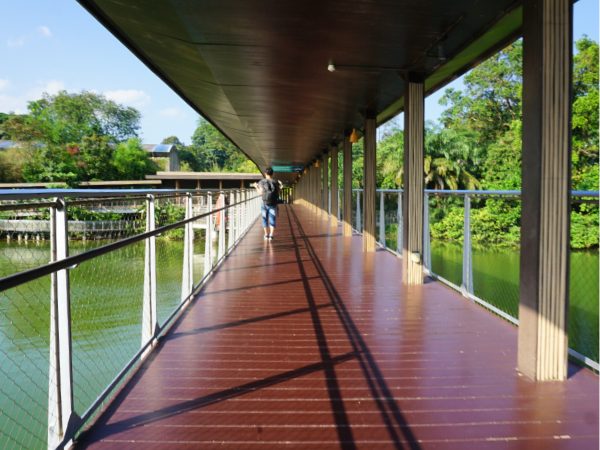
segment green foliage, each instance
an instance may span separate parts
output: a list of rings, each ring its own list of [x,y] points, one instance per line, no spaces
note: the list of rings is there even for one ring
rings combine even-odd
[[[27,148],[14,148],[6,150],[0,152],[0,182],[7,183],[14,183],[21,182],[23,178],[23,167],[26,161],[30,159],[30,150]]]
[[[583,37],[575,43],[577,51],[574,57],[573,84],[573,95],[572,128],[573,150],[572,187],[577,190],[599,190],[598,178],[599,158],[599,136],[598,132],[599,116],[599,49],[598,44],[587,37]]]
[[[148,155],[141,146],[141,142],[136,138],[131,138],[125,142],[118,144],[114,153],[113,164],[117,174],[117,179],[126,180],[131,180],[144,179],[145,175],[151,174],[156,172],[157,168],[156,164],[152,161]]]
[[[597,248],[599,244],[599,237],[598,232],[600,224],[599,221],[599,211],[598,202],[592,203],[585,203],[573,205],[571,213],[571,249],[582,249]]]
[[[520,120],[516,120],[511,123],[508,131],[499,137],[497,141],[489,145],[487,152],[487,157],[483,166],[485,171],[483,187],[490,190],[520,190],[521,186],[521,147],[522,125]]]
[[[507,131],[513,120],[521,118],[522,66],[522,41],[518,40],[480,64],[464,77],[465,92],[447,90],[440,103],[449,107],[443,113],[441,118],[443,125],[447,128],[461,129],[473,132],[477,145],[484,147],[497,140],[498,136]]]
[[[404,135],[403,131],[393,127],[379,142],[377,146],[377,186],[384,189],[393,189],[402,187]]]
[[[101,95],[84,91],[77,94],[70,94],[65,91],[52,96],[44,94],[42,99],[30,102],[28,106],[29,114],[26,119],[26,125],[40,133],[42,141],[49,145],[63,145],[82,142],[83,138],[94,135],[107,137],[114,142],[119,142],[132,137],[136,137],[139,127],[140,113],[133,108],[121,106],[107,99]],[[22,140],[28,140],[26,136],[21,136]]]
[[[186,163],[193,171],[244,172],[242,171],[259,172],[253,163],[249,162],[247,157],[230,141],[224,136],[210,123],[202,119],[200,119],[197,127],[192,137],[192,144],[186,147],[180,146],[180,160]],[[176,137],[171,137],[162,142],[169,143],[180,143]]]
[[[115,168],[113,164],[113,147],[110,143],[110,139],[106,136],[91,135],[83,137],[80,144],[72,144],[67,147],[67,152],[74,157],[78,171],[78,180],[82,181],[97,180],[111,180],[116,178]]]
[[[71,186],[76,185],[80,172],[76,164],[76,159],[67,150],[65,146],[51,145],[46,145],[33,152],[31,159],[24,164],[22,174],[25,181],[30,182],[64,182]]]

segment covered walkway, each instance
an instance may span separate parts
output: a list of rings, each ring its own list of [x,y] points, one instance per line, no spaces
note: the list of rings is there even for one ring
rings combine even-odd
[[[401,261],[387,251],[363,252],[360,237],[343,238],[341,231],[302,207],[281,207],[277,240],[264,242],[259,223],[224,263],[191,306],[83,441],[76,443],[78,448],[135,448],[304,449],[353,448],[470,449],[598,449],[598,378],[589,371],[570,366],[568,381],[535,383],[517,374],[517,329],[438,283],[430,281],[418,286],[401,285]]]

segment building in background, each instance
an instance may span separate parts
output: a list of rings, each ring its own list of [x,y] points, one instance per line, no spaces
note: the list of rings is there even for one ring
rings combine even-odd
[[[151,157],[161,169],[167,172],[175,172],[180,170],[180,161],[177,146],[174,144],[143,144],[142,146],[145,151],[149,153]]]

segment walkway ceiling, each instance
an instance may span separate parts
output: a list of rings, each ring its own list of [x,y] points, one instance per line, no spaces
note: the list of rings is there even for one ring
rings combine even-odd
[[[513,0],[295,0],[78,0],[81,4],[199,113],[216,126],[262,169],[270,165],[305,165],[342,140],[344,134],[353,128],[362,129],[365,115],[375,115],[380,124],[402,111],[405,81],[409,75],[424,79],[427,94],[435,91],[519,35],[521,24],[521,2]],[[330,61],[337,67],[333,73],[327,70]]]

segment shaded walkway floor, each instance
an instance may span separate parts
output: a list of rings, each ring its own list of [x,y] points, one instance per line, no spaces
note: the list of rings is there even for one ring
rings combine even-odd
[[[359,237],[343,238],[338,231],[302,207],[281,207],[277,239],[265,243],[258,224],[219,269],[190,308],[79,447],[101,448],[340,449],[406,448],[411,449],[598,449],[598,378],[588,371],[572,368],[569,380],[563,383],[533,383],[516,374],[516,328],[434,281],[420,287],[403,288],[400,281],[401,261],[386,251],[363,255]]]

